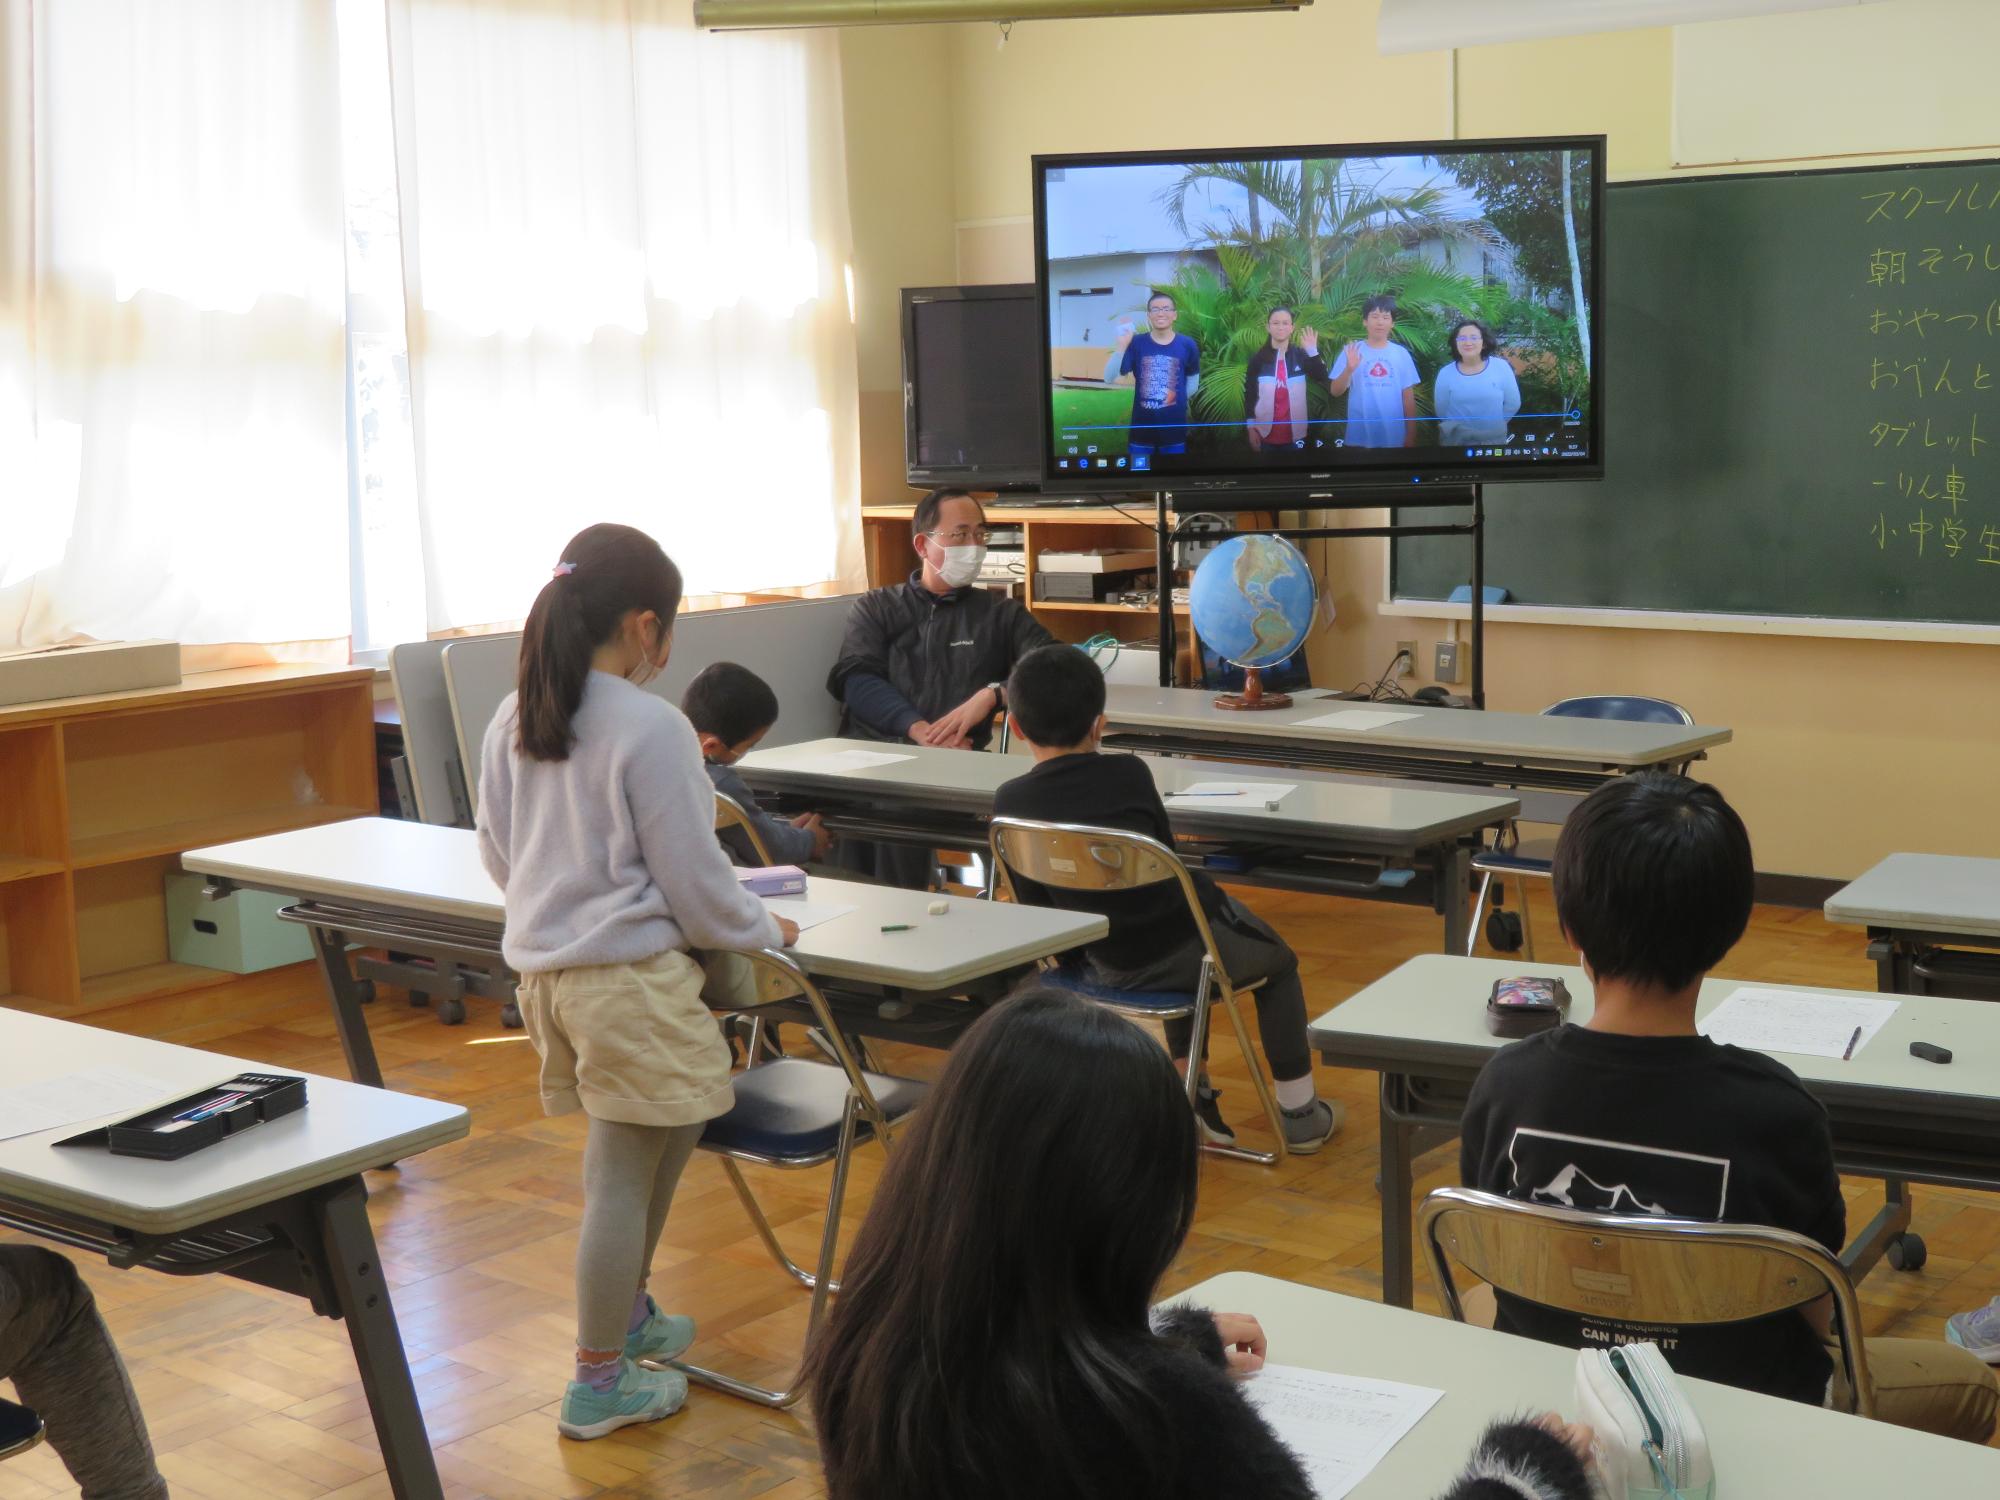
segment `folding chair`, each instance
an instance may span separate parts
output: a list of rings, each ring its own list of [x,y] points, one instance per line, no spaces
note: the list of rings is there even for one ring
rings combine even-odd
[[[729,950],[750,964],[757,1004],[803,995],[837,1059],[832,1063],[785,1057],[751,1065],[733,1076],[734,1101],[729,1112],[707,1123],[697,1149],[716,1155],[764,1244],[783,1270],[813,1294],[804,1343],[808,1346],[820,1326],[829,1296],[838,1292],[833,1266],[849,1163],[856,1146],[877,1138],[888,1148],[890,1130],[919,1105],[929,1087],[921,1082],[863,1071],[815,982],[788,956],[779,950]],[[816,1266],[810,1273],[788,1257],[737,1164],[744,1162],[793,1171],[832,1163],[832,1176]],[[711,1369],[676,1360],[688,1379],[772,1408],[790,1407],[804,1394],[795,1377],[784,1389],[765,1388]]]
[[[1523,880],[1550,878],[1554,840],[1547,839],[1521,843],[1517,822],[1507,822],[1492,847],[1474,853],[1469,868],[1481,878],[1467,930],[1467,955],[1473,954],[1481,929],[1481,917],[1495,882],[1502,882],[1501,890],[1494,893],[1489,944],[1500,952],[1521,948],[1529,960],[1535,958],[1529,904]],[[1563,699],[1542,711],[1544,716],[1668,724],[1693,725],[1692,716],[1680,705],[1659,698],[1602,694]],[[1505,880],[1514,879],[1519,903],[1519,936],[1509,932],[1502,906]],[[1684,773],[1689,762],[1682,762],[1675,770]]]
[[[718,791],[715,795],[716,807],[715,828],[718,833],[731,829],[739,829],[746,835],[755,858],[760,865],[771,866],[774,861],[755,822],[741,804],[727,794]]]
[[[1430,1192],[1419,1209],[1416,1228],[1441,1295],[1452,1318],[1466,1320],[1449,1265],[1454,1259],[1497,1290],[1564,1312],[1630,1323],[1686,1326],[1740,1321],[1798,1308],[1830,1293],[1835,1304],[1840,1353],[1856,1415],[1873,1416],[1858,1298],[1840,1259],[1809,1237],[1773,1227],[1597,1213],[1530,1203],[1464,1188],[1448,1187]]]
[[[1283,1122],[1272,1087],[1245,1024],[1237,998],[1262,986],[1263,979],[1238,986],[1229,978],[1192,876],[1172,849],[1149,836],[1121,830],[995,816],[989,834],[995,870],[1009,899],[1018,899],[1011,878],[1016,874],[1049,887],[1082,891],[1121,891],[1174,880],[1182,893],[1204,948],[1199,984],[1192,993],[1134,991],[1092,982],[1077,967],[1044,964],[1050,983],[1129,1017],[1152,1020],[1191,1018],[1193,1026],[1186,1089],[1191,1110],[1195,1105],[1211,1008],[1222,1004],[1231,1019],[1242,1055],[1276,1143],[1274,1152],[1204,1142],[1209,1153],[1270,1165],[1288,1154]]]

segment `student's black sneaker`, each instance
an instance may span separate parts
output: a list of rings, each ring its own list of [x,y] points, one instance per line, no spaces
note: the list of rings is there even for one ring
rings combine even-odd
[[[1337,1132],[1345,1118],[1345,1104],[1316,1099],[1297,1110],[1281,1110],[1287,1148],[1293,1154],[1312,1154]]]
[[[1197,1087],[1195,1111],[1203,1138],[1209,1144],[1227,1146],[1236,1144],[1236,1134],[1220,1114],[1218,1103],[1220,1092],[1205,1082]]]

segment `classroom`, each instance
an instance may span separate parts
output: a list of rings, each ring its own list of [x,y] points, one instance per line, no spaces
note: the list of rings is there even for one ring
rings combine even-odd
[[[9,0],[0,6],[0,1498],[638,1497],[1546,1500],[2000,1492],[2000,715],[1987,653],[2000,643],[2000,148],[1990,0],[1277,0]]]

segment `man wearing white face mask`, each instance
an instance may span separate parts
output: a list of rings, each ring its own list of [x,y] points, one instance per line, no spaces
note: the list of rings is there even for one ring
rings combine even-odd
[[[980,503],[963,490],[932,491],[917,507],[912,521],[913,541],[921,566],[904,582],[874,589],[857,601],[827,687],[842,702],[841,733],[850,737],[954,748],[985,749],[1003,702],[1004,682],[1019,658],[1054,639],[1020,603],[1005,595],[972,587],[985,552],[985,519]],[[925,885],[931,862],[929,852],[900,846],[855,844],[847,865],[903,886]]]

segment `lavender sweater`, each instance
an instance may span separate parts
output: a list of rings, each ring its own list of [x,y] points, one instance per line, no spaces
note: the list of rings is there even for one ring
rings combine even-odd
[[[638,961],[673,948],[777,946],[778,924],[759,899],[744,891],[713,831],[715,800],[695,733],[679,709],[616,676],[592,671],[572,726],[576,740],[566,761],[551,763],[528,760],[516,745],[516,694],[504,699],[484,737],[479,784],[478,841],[483,864],[504,893],[506,918],[502,946],[506,962],[519,974]]]

